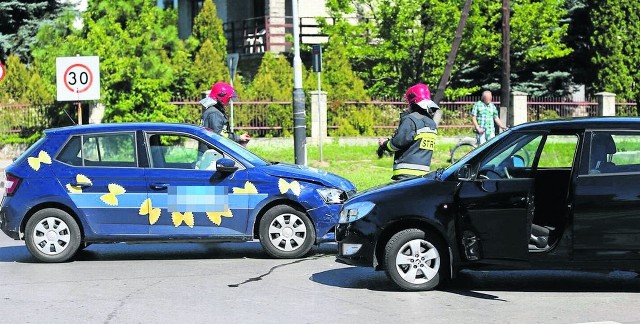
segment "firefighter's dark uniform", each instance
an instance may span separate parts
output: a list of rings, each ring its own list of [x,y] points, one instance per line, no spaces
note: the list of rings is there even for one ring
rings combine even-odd
[[[231,132],[229,123],[228,118],[224,112],[224,111],[218,108],[216,104],[206,109],[202,116],[202,122],[201,120],[203,126],[212,130],[216,133],[228,138],[236,142],[240,142],[240,137],[237,135]]]
[[[430,164],[437,137],[437,124],[424,112],[413,111],[401,114],[400,121],[400,125],[391,138],[386,143],[386,149],[394,153],[393,175],[391,179],[396,180],[412,177],[421,176],[430,171]]]

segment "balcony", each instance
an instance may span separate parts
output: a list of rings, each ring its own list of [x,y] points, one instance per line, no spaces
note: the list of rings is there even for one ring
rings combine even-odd
[[[268,51],[278,53],[282,53],[289,52],[293,46],[292,42],[293,32],[293,17],[289,16],[283,17],[265,16],[237,21],[228,22],[224,24],[225,35],[228,41],[227,48],[227,53],[256,54],[264,53]],[[306,45],[325,43],[327,40],[327,35],[322,34],[319,26],[315,18],[311,17],[299,17],[300,25],[300,43]]]

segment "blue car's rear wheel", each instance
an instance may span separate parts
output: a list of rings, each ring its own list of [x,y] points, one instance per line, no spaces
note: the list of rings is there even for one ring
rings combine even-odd
[[[280,205],[274,207],[267,211],[260,222],[259,235],[261,243],[267,253],[276,258],[297,258],[302,257],[308,253],[312,247],[316,237],[314,227],[308,216],[292,207],[287,205]]]
[[[48,208],[36,212],[27,222],[25,230],[25,237],[26,245],[31,254],[39,260],[45,262],[65,262],[72,258],[79,249],[81,241],[81,236],[79,227],[74,218],[64,211],[53,208]]]

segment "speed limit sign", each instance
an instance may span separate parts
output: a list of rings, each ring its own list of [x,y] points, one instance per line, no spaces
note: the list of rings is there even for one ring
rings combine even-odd
[[[94,100],[100,99],[100,82],[99,59],[97,56],[89,56],[83,57],[78,56],[74,57],[59,57],[56,59],[57,101],[71,101]]]

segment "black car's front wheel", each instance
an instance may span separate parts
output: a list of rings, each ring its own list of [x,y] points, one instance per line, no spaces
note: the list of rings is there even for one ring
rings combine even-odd
[[[388,242],[385,249],[384,260],[385,270],[388,277],[404,290],[413,291],[431,290],[437,287],[446,277],[446,252],[443,246],[435,236],[418,229],[406,229],[395,234]]]
[[[267,253],[276,258],[297,258],[302,257],[308,253],[316,239],[315,230],[311,221],[307,215],[288,205],[279,205],[268,210],[260,221],[259,232],[260,241]]]
[[[81,241],[81,235],[79,227],[74,218],[64,211],[53,208],[47,208],[37,212],[28,220],[25,230],[25,237],[26,245],[31,254],[42,262],[65,262],[72,258],[79,249]]]

